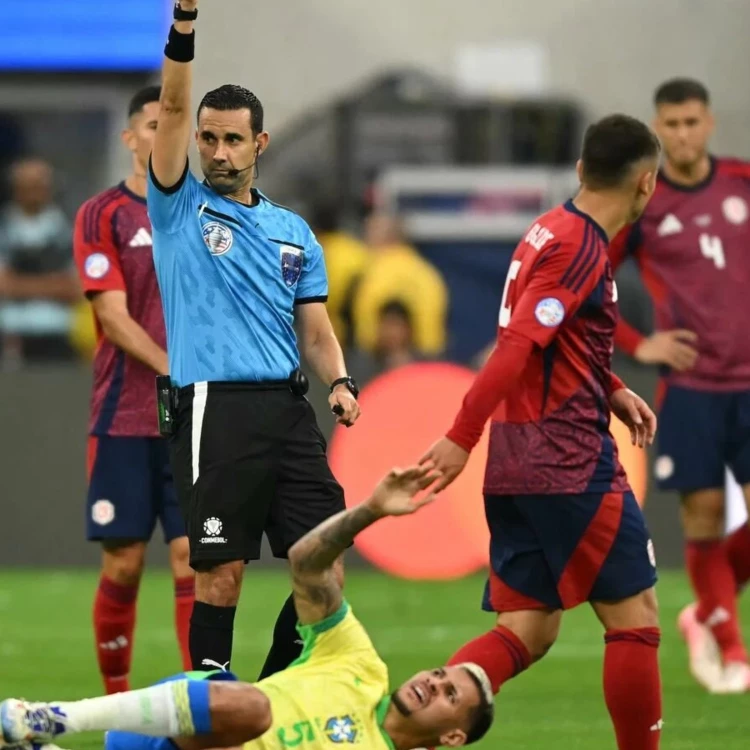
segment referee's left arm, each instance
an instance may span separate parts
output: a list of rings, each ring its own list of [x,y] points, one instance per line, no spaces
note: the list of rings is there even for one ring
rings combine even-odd
[[[297,314],[301,336],[300,347],[303,355],[321,381],[328,385],[339,379],[345,378],[347,373],[343,353],[332,326],[325,304],[321,302],[309,302],[297,306]],[[343,411],[337,418],[338,423],[352,425],[360,415],[360,410],[356,400],[345,384],[334,387],[329,400],[331,407],[340,406]]]

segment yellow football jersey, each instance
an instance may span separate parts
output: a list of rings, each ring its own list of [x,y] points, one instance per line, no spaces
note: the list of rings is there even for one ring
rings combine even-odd
[[[393,744],[380,726],[390,703],[387,668],[376,652],[364,628],[353,614],[346,601],[338,611],[320,623],[297,627],[305,643],[301,657],[285,670],[256,684],[270,699],[273,715],[273,726],[260,738],[245,744],[245,750],[332,750],[336,748],[356,747],[377,750],[393,750]]]

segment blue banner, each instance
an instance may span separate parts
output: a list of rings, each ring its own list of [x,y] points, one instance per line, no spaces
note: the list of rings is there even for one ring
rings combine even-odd
[[[105,0],[1,0],[2,20],[0,24],[0,70],[54,72],[72,71],[85,72],[148,71],[160,68],[165,41],[170,21],[172,3],[167,0],[130,0],[120,3],[112,3]]]

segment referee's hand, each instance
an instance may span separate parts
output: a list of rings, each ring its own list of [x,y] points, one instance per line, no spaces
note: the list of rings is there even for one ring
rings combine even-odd
[[[329,405],[332,411],[337,417],[337,423],[350,428],[356,422],[360,415],[360,408],[356,400],[344,383],[335,388],[329,397]]]

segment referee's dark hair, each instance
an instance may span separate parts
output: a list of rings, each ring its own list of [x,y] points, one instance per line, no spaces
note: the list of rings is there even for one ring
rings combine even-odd
[[[657,107],[664,104],[682,104],[686,102],[696,100],[706,105],[710,105],[710,97],[709,92],[705,85],[695,79],[685,78],[674,78],[663,83],[657,88],[654,94],[654,105]]]
[[[660,142],[655,134],[647,125],[635,118],[621,114],[615,114],[606,117],[593,124],[586,130],[582,152],[582,181],[589,189],[600,190],[619,187],[628,177],[633,166],[644,159],[654,159],[659,156],[661,149]]]
[[[197,114],[198,118],[204,107],[221,111],[230,111],[248,109],[251,114],[251,129],[256,136],[263,131],[264,117],[264,112],[262,104],[256,95],[242,86],[231,84],[226,84],[209,92],[204,96],[198,108]]]
[[[141,89],[135,93],[129,102],[128,109],[128,118],[141,112],[146,105],[150,103],[159,101],[161,94],[161,85],[151,85]]]

